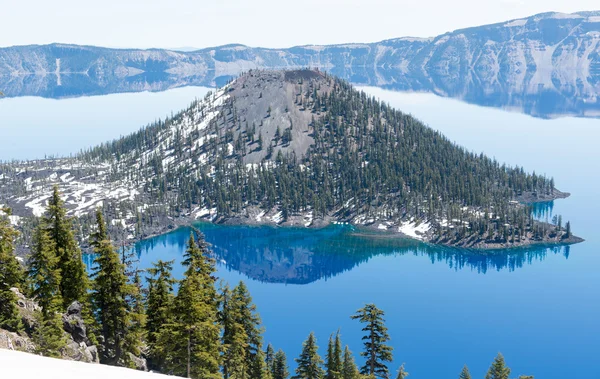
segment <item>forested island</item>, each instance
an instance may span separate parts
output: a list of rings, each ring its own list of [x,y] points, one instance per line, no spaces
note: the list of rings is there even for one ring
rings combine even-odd
[[[501,163],[458,146],[416,119],[356,90],[348,83],[317,70],[249,71],[222,88],[192,103],[189,108],[164,120],[159,120],[130,135],[82,152],[71,158],[53,158],[24,162],[7,162],[0,165],[0,202],[12,209],[11,221],[21,229],[23,245],[31,239],[35,216],[40,216],[55,184],[65,197],[69,215],[77,216],[79,221],[78,238],[86,246],[96,207],[100,207],[109,220],[110,235],[119,243],[138,240],[199,219],[226,224],[266,224],[311,227],[320,227],[335,223],[346,223],[443,245],[480,249],[502,248],[535,244],[567,244],[583,241],[572,234],[570,223],[559,218],[552,224],[536,221],[527,203],[552,200],[569,196],[555,188],[553,179]]]
[[[191,233],[183,261],[185,271],[182,279],[178,281],[172,276],[173,262],[159,260],[146,272],[137,270],[134,257],[118,252],[110,238],[102,212],[98,209],[95,215],[96,223],[89,238],[94,254],[93,265],[87,269],[83,262],[81,249],[74,235],[74,220],[66,216],[65,204],[55,188],[34,232],[31,254],[25,264],[14,256],[16,232],[6,217],[0,216],[0,348],[77,361],[110,365],[197,379],[289,379],[290,375],[286,353],[264,342],[262,321],[244,281],[231,288],[216,277],[215,258],[200,234]],[[366,304],[350,317],[362,325],[364,347],[360,355],[364,363],[360,368],[348,346],[343,348],[340,331],[332,333],[328,342],[325,359],[321,358],[315,335],[310,332],[297,358],[294,379],[388,379],[393,374],[389,366],[394,360],[394,350],[389,344],[391,338],[385,323],[385,312],[373,304]],[[511,371],[499,353],[487,372],[486,379],[508,379]],[[395,378],[405,379],[408,375],[404,364],[399,364]],[[460,372],[460,379],[470,379],[471,375],[466,364]]]

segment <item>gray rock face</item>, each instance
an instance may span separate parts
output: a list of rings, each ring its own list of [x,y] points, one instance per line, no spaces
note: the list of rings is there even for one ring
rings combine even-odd
[[[63,324],[63,329],[72,336],[73,340],[77,343],[83,343],[81,342],[89,343],[87,336],[86,327],[82,315],[82,306],[79,302],[75,301],[68,308],[66,314],[64,314],[62,318]]]
[[[554,112],[580,107],[582,115],[600,114],[600,101],[597,96],[600,91],[600,11],[569,14],[547,13],[502,23],[459,30],[432,38],[401,38],[366,44],[351,44],[324,46],[302,46],[285,49],[253,48],[241,45],[229,45],[190,52],[179,52],[155,49],[151,50],[115,49],[57,44],[41,46],[23,46],[0,49],[0,87],[7,96],[31,95],[57,97],[131,91],[160,90],[185,85],[223,85],[223,80],[253,68],[272,68],[311,67],[321,68],[353,82],[405,90],[428,91],[473,102],[477,101],[522,108],[524,112],[550,118]],[[556,109],[528,109],[540,95],[547,101],[558,102]]]

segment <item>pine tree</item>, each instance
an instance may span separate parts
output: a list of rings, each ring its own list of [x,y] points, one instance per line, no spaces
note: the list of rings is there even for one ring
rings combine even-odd
[[[470,371],[469,370],[467,366],[468,365],[465,365],[462,370],[460,374],[459,379],[471,379]]]
[[[164,325],[169,325],[173,323],[173,306],[174,298],[173,289],[176,282],[172,276],[172,266],[174,261],[164,261],[160,260],[153,264],[153,268],[147,269],[151,277],[146,278],[148,283],[146,330],[148,349],[148,364],[151,369],[162,370],[165,360],[165,354],[157,343],[160,332]]]
[[[272,379],[271,372],[268,367],[265,358],[265,354],[262,350],[258,350],[252,362],[252,366],[250,367],[249,378],[256,379]]]
[[[284,352],[280,348],[275,354],[273,362],[272,375],[272,379],[288,379],[289,373],[287,362],[287,358]]]
[[[22,325],[16,304],[18,300],[14,292],[10,288],[20,288],[23,281],[23,271],[14,254],[14,241],[17,236],[17,232],[13,229],[5,218],[0,217],[0,328],[15,332],[21,329]]]
[[[128,353],[134,354],[138,351],[140,340],[136,346],[130,335],[133,322],[133,315],[127,303],[127,298],[133,294],[132,286],[127,283],[127,278],[125,274],[125,267],[121,262],[120,258],[108,236],[106,226],[101,211],[97,210],[96,215],[97,229],[91,238],[91,245],[94,249],[95,257],[92,277],[94,278],[91,297],[103,342],[101,353],[101,362],[110,365],[121,365],[130,366],[130,358]]]
[[[267,346],[265,353],[265,361],[269,370],[273,373],[273,364],[275,356],[275,352],[270,342]]]
[[[318,347],[316,344],[316,339],[312,331],[303,345],[302,351],[299,357],[294,360],[297,362],[296,375],[292,378],[297,379],[322,379],[325,374],[322,367],[323,362],[318,353]]]
[[[258,354],[262,349],[262,336],[263,330],[260,317],[257,312],[256,305],[252,303],[252,298],[244,282],[240,280],[240,283],[233,289],[232,293],[233,301],[239,312],[236,322],[242,325],[247,338],[246,345],[246,366],[251,367],[254,365]]]
[[[352,319],[356,319],[367,325],[362,330],[367,333],[363,338],[365,351],[361,352],[361,356],[366,358],[365,365],[360,369],[363,375],[372,375],[382,378],[389,378],[389,370],[385,362],[392,362],[392,347],[385,344],[390,338],[385,325],[384,312],[376,307],[374,304],[367,304],[364,308],[359,309],[355,315],[351,316]]]
[[[183,264],[187,267],[174,302],[174,317],[172,325],[165,325],[159,336],[158,343],[167,354],[165,361],[165,371],[170,374],[192,378],[215,379],[221,378],[220,367],[221,341],[220,343],[221,327],[218,321],[218,303],[213,274],[215,273],[214,260],[209,258],[207,247],[203,239],[199,237],[199,246],[191,235]]]
[[[72,230],[72,220],[66,216],[66,208],[64,202],[60,197],[58,186],[54,186],[52,195],[49,200],[47,209],[42,221],[47,227],[50,237],[54,242],[55,254],[59,259],[58,267],[61,273],[61,282],[60,287],[64,310],[74,301],[86,302],[87,289],[89,287],[87,274],[85,266],[82,260],[82,255]]]
[[[409,373],[405,371],[404,364],[402,364],[399,369],[397,375],[396,379],[406,379],[409,375]]]
[[[342,374],[342,360],[341,341],[339,331],[336,334],[335,339],[331,336],[330,336],[328,345],[326,363],[326,379],[340,379]]]
[[[129,293],[126,297],[130,322],[126,335],[125,344],[125,350],[129,353],[135,356],[140,356],[142,353],[142,343],[145,339],[145,329],[146,317],[145,306],[142,291],[143,291],[141,278],[139,272],[135,271],[133,278],[133,283],[129,284]]]
[[[360,379],[360,374],[353,357],[347,345],[344,350],[343,361],[342,375],[342,379]]]
[[[485,379],[509,379],[510,374],[511,370],[506,366],[504,358],[502,354],[498,352],[498,354],[488,371],[486,375]]]
[[[221,290],[221,310],[219,314],[220,322],[223,327],[223,335],[222,342],[224,351],[222,369],[224,379],[231,379],[245,378],[248,370],[246,358],[248,343],[248,339],[243,325],[240,321],[240,312],[232,293],[227,285]]]
[[[44,356],[59,357],[61,348],[65,345],[65,341],[60,311],[63,304],[60,291],[61,275],[58,265],[60,260],[55,254],[55,244],[43,224],[36,228],[33,241],[32,253],[30,257],[28,275],[33,288],[31,293],[41,307],[41,312],[37,317],[38,325],[33,336],[36,346],[36,352]]]

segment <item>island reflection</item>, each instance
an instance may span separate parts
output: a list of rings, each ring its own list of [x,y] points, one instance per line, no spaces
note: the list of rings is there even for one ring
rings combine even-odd
[[[251,279],[266,283],[307,284],[339,275],[354,268],[376,256],[398,256],[411,255],[426,258],[432,263],[442,263],[457,271],[467,269],[483,274],[489,271],[514,270],[533,263],[543,261],[549,254],[561,254],[568,259],[570,246],[531,246],[522,248],[481,252],[431,245],[408,239],[393,238],[386,234],[356,229],[352,227],[336,225],[320,229],[287,228],[239,226],[223,226],[208,224],[197,224],[211,246],[217,261],[228,269],[237,271]],[[139,242],[134,248],[139,260],[140,268],[147,268],[158,259],[179,259],[185,250],[192,228],[184,227],[170,233]],[[161,256],[164,251],[169,252],[169,257]],[[403,264],[400,258],[397,264]],[[175,277],[179,271],[176,267]]]

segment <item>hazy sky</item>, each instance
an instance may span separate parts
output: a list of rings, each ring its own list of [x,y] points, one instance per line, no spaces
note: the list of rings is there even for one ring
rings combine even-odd
[[[55,42],[85,44],[115,47],[205,47],[231,43],[243,43],[251,46],[280,47],[308,44],[326,44],[350,42],[371,42],[403,36],[429,37],[464,27],[503,21],[549,11],[571,12],[600,9],[599,0],[333,0],[214,0],[96,0],[0,0],[1,19],[0,46],[31,44],[43,44]]]

